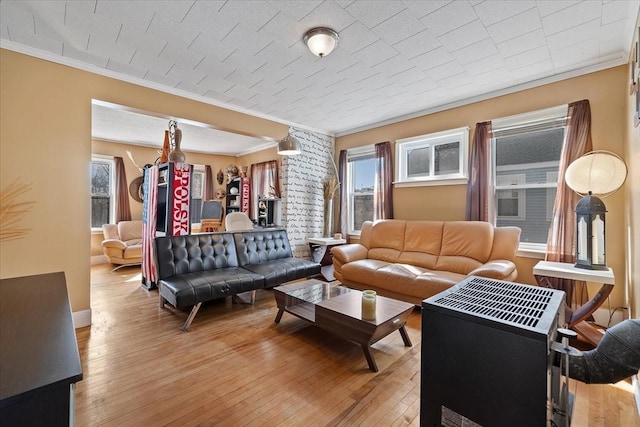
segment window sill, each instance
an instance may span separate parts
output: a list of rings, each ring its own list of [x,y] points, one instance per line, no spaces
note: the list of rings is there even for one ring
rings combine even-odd
[[[518,257],[544,260],[546,255],[546,245],[542,244],[520,243],[517,252]]]
[[[468,178],[455,178],[453,179],[432,180],[412,181],[399,181],[393,182],[394,186],[399,188],[404,187],[432,186],[462,185],[466,185],[468,182]]]
[[[349,232],[347,236],[347,241],[349,242],[353,242],[351,241],[355,240],[359,241],[361,237],[361,232],[359,231],[351,231],[353,232]]]

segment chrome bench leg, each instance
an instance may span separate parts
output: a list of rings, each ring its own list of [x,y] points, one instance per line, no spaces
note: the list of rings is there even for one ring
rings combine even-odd
[[[187,332],[190,325],[197,313],[199,309],[202,304],[202,302],[198,302],[192,309],[185,323],[182,328],[183,332]]]
[[[248,291],[237,294],[232,295],[232,301],[233,301],[239,304],[248,304],[255,305],[256,294],[256,290],[251,290],[253,291]],[[248,293],[250,294],[249,301],[244,300],[241,295],[243,295],[247,294]]]

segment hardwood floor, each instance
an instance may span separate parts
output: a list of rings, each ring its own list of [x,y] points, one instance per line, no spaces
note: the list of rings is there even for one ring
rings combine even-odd
[[[112,274],[108,265],[92,266],[91,298],[92,302],[92,326],[76,330],[85,379],[76,385],[76,425],[81,426],[173,426],[212,425],[285,426],[318,425],[345,426],[364,425],[394,426],[419,425],[420,371],[420,312],[416,308],[409,318],[407,330],[414,347],[404,347],[400,334],[395,332],[372,347],[380,372],[370,372],[360,346],[332,336],[285,312],[280,325],[273,322],[277,311],[272,291],[258,291],[255,306],[233,303],[230,298],[202,306],[188,333],[179,330],[188,312],[159,308],[157,291],[146,291],[140,285],[140,267],[124,268]],[[572,389],[576,394],[573,426],[640,426],[630,385],[624,382],[613,385],[586,385],[573,382]]]

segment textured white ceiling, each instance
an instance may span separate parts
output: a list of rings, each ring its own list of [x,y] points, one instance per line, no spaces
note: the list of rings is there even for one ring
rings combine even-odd
[[[534,85],[627,63],[640,1],[484,1],[466,0],[444,1],[254,0],[138,1],[93,0],[81,1],[0,1],[1,46],[178,94],[286,123],[337,135],[508,91],[523,85]],[[302,42],[303,33],[315,26],[331,26],[341,37],[335,52],[322,59],[313,56]]]

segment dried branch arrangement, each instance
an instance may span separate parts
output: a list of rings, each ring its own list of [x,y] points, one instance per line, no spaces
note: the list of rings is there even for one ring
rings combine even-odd
[[[17,179],[0,191],[0,242],[19,239],[29,233],[30,228],[19,227],[18,224],[21,219],[22,215],[30,211],[35,201],[19,201],[20,197],[31,189],[30,185],[22,183]]]
[[[335,175],[331,175],[323,180],[323,195],[325,200],[333,199],[334,196],[339,187],[339,183]]]

